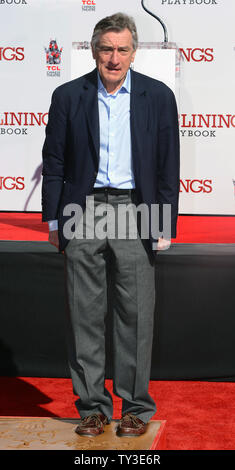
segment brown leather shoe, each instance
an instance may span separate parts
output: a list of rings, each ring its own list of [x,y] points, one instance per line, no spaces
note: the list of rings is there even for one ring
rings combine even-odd
[[[82,436],[91,436],[93,437],[98,435],[104,432],[104,427],[108,422],[108,418],[104,415],[100,413],[96,413],[83,418],[75,430],[76,433]]]
[[[122,418],[117,429],[117,435],[120,436],[128,436],[132,437],[141,435],[145,433],[147,428],[147,424],[145,423],[135,415],[131,414],[132,413],[128,413],[122,416]]]

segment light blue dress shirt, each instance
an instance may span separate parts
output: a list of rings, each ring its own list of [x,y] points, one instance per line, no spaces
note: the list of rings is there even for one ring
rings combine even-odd
[[[123,85],[113,94],[108,94],[102,82],[98,72],[98,102],[100,130],[100,156],[98,173],[94,187],[108,186],[121,189],[130,189],[135,188],[132,160],[130,122],[130,93],[131,89],[130,70],[129,68]],[[49,230],[58,230],[58,222],[53,220],[48,222],[49,226]]]
[[[114,94],[108,94],[98,74],[98,101],[99,111],[100,133],[100,156],[98,173],[94,187],[108,186],[123,189],[130,189],[135,187],[132,162],[130,123],[130,70],[128,70],[124,83]]]

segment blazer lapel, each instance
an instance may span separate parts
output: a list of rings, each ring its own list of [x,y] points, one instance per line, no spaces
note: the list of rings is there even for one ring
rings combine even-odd
[[[95,69],[87,75],[84,85],[84,91],[82,94],[82,100],[83,104],[86,114],[88,127],[94,146],[96,158],[97,167],[98,169],[99,159],[100,136],[99,129],[99,117],[98,104],[97,81],[97,69]]]
[[[138,177],[139,171],[140,160],[143,159],[144,151],[144,146],[146,131],[149,127],[149,115],[148,108],[147,93],[144,82],[139,74],[131,70],[131,91],[130,114],[131,137],[132,143],[132,149],[133,161],[134,167],[136,171],[136,177]]]

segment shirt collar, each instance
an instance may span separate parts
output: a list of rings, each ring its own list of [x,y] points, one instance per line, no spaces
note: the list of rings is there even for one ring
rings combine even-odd
[[[120,89],[119,89],[111,96],[114,96],[118,94],[120,92],[125,92],[130,93],[130,83],[131,85],[130,76],[130,69],[128,69],[125,80]],[[97,70],[98,80],[98,91],[106,93],[108,95],[109,95],[101,80],[99,72]]]

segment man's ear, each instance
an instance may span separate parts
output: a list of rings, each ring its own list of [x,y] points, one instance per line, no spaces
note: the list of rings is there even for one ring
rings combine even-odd
[[[94,60],[96,60],[96,52],[94,48],[92,46],[92,55]]]
[[[132,54],[131,59],[131,63],[133,63],[135,58],[136,53],[136,49]]]

